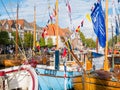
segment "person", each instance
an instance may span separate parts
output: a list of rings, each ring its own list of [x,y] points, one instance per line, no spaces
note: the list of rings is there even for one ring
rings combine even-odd
[[[2,48],[0,48],[0,55],[2,52]]]

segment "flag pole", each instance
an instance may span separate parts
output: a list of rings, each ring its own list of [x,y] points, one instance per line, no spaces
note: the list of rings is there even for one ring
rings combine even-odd
[[[108,0],[106,0],[105,8],[106,6],[105,15],[105,19],[106,31],[106,42],[105,51],[105,55],[104,66],[104,70],[107,71],[109,70],[108,63],[108,57],[107,59],[108,51]]]
[[[19,8],[19,4],[17,4],[17,10],[16,23],[16,40],[15,53],[15,60],[17,60],[18,54],[18,16]]]
[[[35,49],[36,45],[36,6],[34,6],[34,30],[33,34],[34,32],[33,39],[33,49]]]
[[[56,43],[57,47],[56,45],[56,50],[58,50],[58,46],[59,48],[58,43],[58,30],[59,32],[58,27],[58,0],[56,0],[56,37],[57,35],[56,39]]]

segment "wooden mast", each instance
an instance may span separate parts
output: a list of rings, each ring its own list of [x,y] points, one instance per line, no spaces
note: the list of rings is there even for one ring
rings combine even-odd
[[[96,38],[96,51],[98,54],[98,38]]]
[[[18,15],[19,5],[17,3],[17,9],[16,13],[17,11],[16,22],[16,37],[15,50],[15,60],[17,60],[18,50]]]
[[[104,66],[104,70],[107,71],[109,70],[109,67],[108,63],[109,65],[107,56],[108,54],[108,0],[106,0],[106,5],[105,18],[106,30],[106,41],[105,54]]]
[[[36,44],[36,7],[34,5],[34,29],[33,42],[33,50],[35,48]]]
[[[56,49],[57,51],[59,46],[58,45],[58,32],[59,34],[58,25],[58,0],[56,0],[56,43],[57,47],[56,45]]]

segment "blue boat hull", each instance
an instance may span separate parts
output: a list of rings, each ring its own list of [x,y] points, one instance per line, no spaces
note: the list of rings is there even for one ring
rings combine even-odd
[[[64,75],[64,71],[47,69],[36,68],[36,71],[38,75],[38,80],[39,84],[38,87],[39,85],[39,90],[64,90],[64,82],[65,80]],[[77,74],[79,73],[79,74],[81,73],[74,71],[76,72],[70,71],[68,72],[66,72],[66,83],[67,81],[66,86],[67,90],[73,90],[72,81],[72,77]]]

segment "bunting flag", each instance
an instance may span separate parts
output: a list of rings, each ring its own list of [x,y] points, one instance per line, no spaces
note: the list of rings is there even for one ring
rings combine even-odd
[[[66,4],[68,8],[69,13],[71,13],[71,7],[68,0],[67,0],[67,4]]]
[[[106,44],[106,33],[105,22],[105,18],[104,13],[102,9],[101,3],[99,3],[101,2],[97,3],[92,13],[91,12],[91,17],[92,21],[95,34],[97,35],[100,46],[104,48]]]
[[[93,58],[97,58],[103,56],[104,54],[99,53],[95,52],[91,52],[92,59]]]
[[[42,38],[45,38],[48,34],[46,30],[44,28],[44,31],[42,33]]]
[[[75,40],[75,34],[74,32],[71,36],[72,41],[74,38]]]
[[[40,50],[40,45],[38,41],[37,40],[36,45],[37,50]]]
[[[120,0],[118,0],[118,3],[120,3]]]
[[[72,48],[72,47],[70,43],[70,40],[67,41],[68,48],[71,52]]]
[[[65,57],[67,55],[67,51],[65,47],[63,50],[62,57]]]
[[[79,25],[76,30],[76,32],[79,32],[80,30],[80,25]]]
[[[52,14],[51,16],[49,12],[49,15],[51,23],[53,22],[53,19]]]
[[[92,5],[91,10],[92,12],[94,8],[94,7]]]
[[[57,13],[55,9],[53,9],[53,17],[55,17]]]
[[[116,34],[118,37],[119,33],[119,28],[118,24],[117,19],[115,19],[116,27],[115,28]]]
[[[81,27],[83,27],[84,20],[82,20],[81,23]]]
[[[70,22],[72,22],[71,13],[71,7],[68,0],[66,0],[66,5],[68,9],[68,13],[70,20]]]
[[[86,17],[88,21],[92,21],[91,20],[90,14],[86,14]]]

